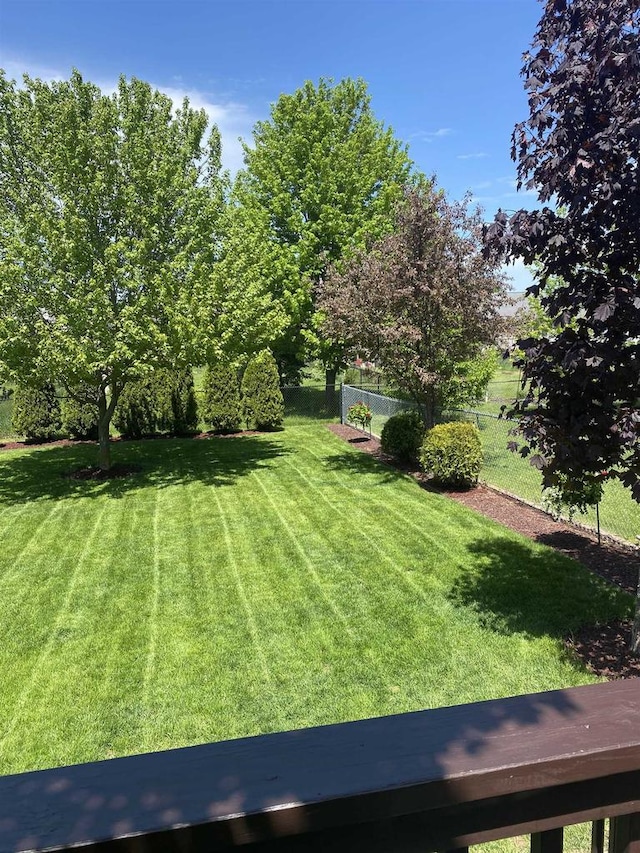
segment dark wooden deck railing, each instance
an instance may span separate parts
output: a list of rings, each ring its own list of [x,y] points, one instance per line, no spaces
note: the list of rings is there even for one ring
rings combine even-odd
[[[533,851],[561,851],[563,825],[593,820],[593,850],[603,849],[604,818],[611,818],[610,850],[639,853],[640,837],[640,681],[629,680],[238,740],[0,778],[0,851],[55,850],[86,846],[92,851],[215,851],[244,846],[250,851],[410,852],[460,849],[476,842],[531,833]]]

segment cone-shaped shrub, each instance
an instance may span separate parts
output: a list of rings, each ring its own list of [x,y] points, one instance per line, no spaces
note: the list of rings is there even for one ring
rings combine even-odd
[[[161,369],[156,372],[153,380],[156,402],[157,429],[178,434],[190,433],[197,430],[198,424],[198,408],[194,389],[193,372],[191,366],[181,369],[174,370],[168,369]]]
[[[244,373],[241,386],[244,415],[248,427],[252,426],[260,430],[276,429],[281,426],[284,418],[284,404],[276,362],[269,350],[263,350],[254,357],[248,364]]]
[[[482,465],[483,455],[480,433],[476,425],[465,422],[453,422],[436,425],[427,432],[421,451],[421,461],[425,471],[432,474],[435,481],[441,484],[460,487],[469,487],[477,483],[479,473]]]
[[[203,394],[204,399],[202,415],[207,427],[219,432],[233,432],[240,429],[243,414],[237,372],[232,365],[221,361],[207,367],[205,374]]]
[[[98,440],[98,403],[80,402],[74,398],[69,396],[63,399],[61,406],[62,428],[63,432],[73,439],[88,440]]]
[[[54,385],[49,383],[38,389],[23,387],[19,387],[15,390],[12,420],[12,430],[19,435],[24,435],[27,439],[40,441],[52,438],[60,428],[61,424],[60,411],[60,405],[55,393]]]
[[[126,384],[117,403],[113,418],[113,423],[116,429],[123,435],[130,438],[139,438],[144,435],[153,434],[156,429],[156,403],[153,379],[147,378],[141,380],[131,381]]]

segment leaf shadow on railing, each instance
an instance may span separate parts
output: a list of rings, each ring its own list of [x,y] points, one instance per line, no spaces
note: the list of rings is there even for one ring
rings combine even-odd
[[[467,568],[455,581],[449,593],[450,600],[455,604],[473,611],[483,626],[502,634],[519,633],[535,637],[546,636],[561,638],[585,624],[594,624],[630,614],[633,603],[629,595],[598,577],[577,562],[548,548],[499,536],[475,540],[467,546],[471,558]]]
[[[283,851],[453,849],[461,844],[456,810],[474,800],[517,791],[519,774],[518,759],[533,766],[546,729],[568,731],[571,718],[581,712],[581,702],[572,694],[555,691],[475,704],[258,737],[51,770],[0,779],[0,848],[5,849],[41,849],[56,844],[70,845],[150,834],[135,850],[219,849],[243,845],[252,840],[279,839],[260,850]],[[508,810],[500,814],[499,805],[491,807],[504,820],[495,826],[510,826],[519,815]],[[295,835],[314,832],[296,845]]]
[[[126,477],[103,480],[75,480],[68,476],[73,470],[96,464],[96,445],[56,446],[34,450],[28,453],[0,455],[0,504],[8,505],[43,499],[63,499],[107,496],[117,498],[149,486],[162,488],[196,481],[209,486],[227,485],[244,476],[267,465],[273,460],[290,452],[279,443],[265,436],[244,436],[226,438],[149,440],[113,443],[112,452],[113,463],[140,467],[140,471]]]

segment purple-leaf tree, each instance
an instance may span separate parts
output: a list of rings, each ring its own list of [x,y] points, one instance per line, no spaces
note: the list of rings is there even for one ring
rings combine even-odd
[[[333,267],[319,288],[318,305],[325,315],[324,334],[347,343],[351,350],[375,360],[387,375],[419,405],[428,428],[434,424],[437,410],[445,403],[457,378],[472,371],[485,346],[495,342],[499,322],[498,309],[504,298],[505,283],[494,260],[483,257],[480,215],[468,213],[467,203],[450,203],[430,182],[424,181],[419,186],[406,189],[403,200],[397,209],[395,232],[376,241],[368,251],[358,253],[338,267]]]
[[[529,395],[514,407],[524,444],[521,450],[542,470],[543,486],[590,484],[604,469],[630,487],[633,497],[640,502],[640,273],[640,110],[640,8],[636,0],[547,0],[530,52],[525,54],[522,73],[529,99],[530,117],[514,128],[512,156],[517,163],[519,185],[536,190],[542,207],[534,211],[520,210],[509,217],[501,210],[485,231],[486,253],[537,263],[536,283],[528,292],[538,297],[555,326],[552,333],[519,341],[524,382],[529,384]],[[636,629],[633,648],[640,648]]]

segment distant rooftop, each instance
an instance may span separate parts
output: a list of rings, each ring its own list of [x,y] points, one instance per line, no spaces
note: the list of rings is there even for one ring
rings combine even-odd
[[[526,299],[525,291],[510,291],[499,311],[501,316],[506,317],[514,316],[520,309],[525,308],[527,304]]]

